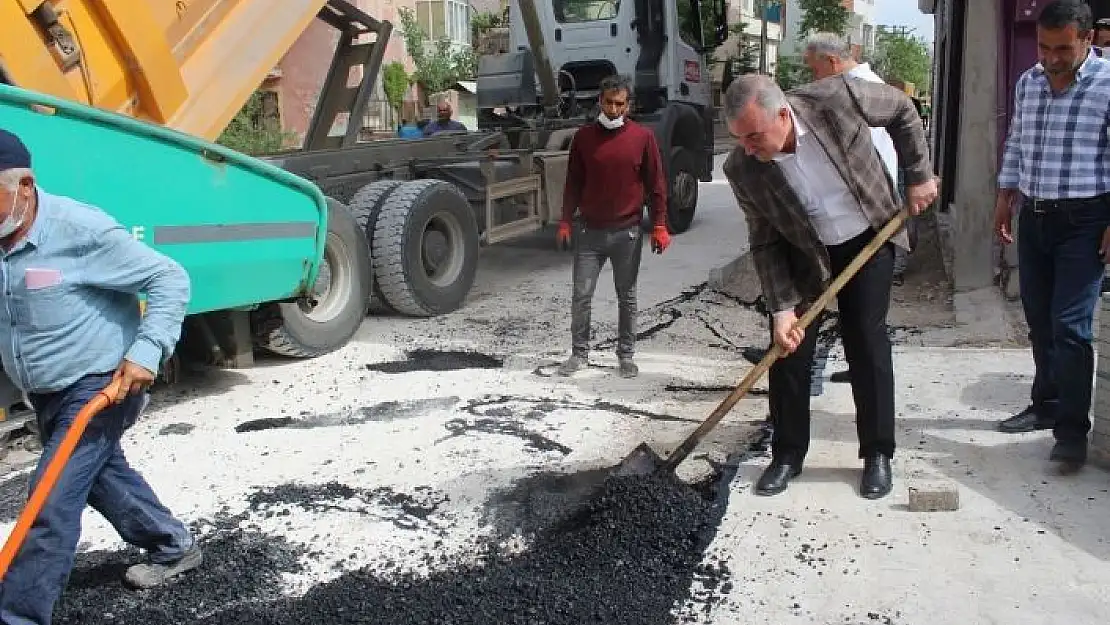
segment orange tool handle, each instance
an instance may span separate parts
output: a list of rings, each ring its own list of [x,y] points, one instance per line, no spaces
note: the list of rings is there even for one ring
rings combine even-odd
[[[27,534],[57,482],[92,417],[111,405],[119,390],[120,381],[116,379],[86,403],[77,414],[31,495],[26,505],[21,512],[13,529],[0,552],[0,582],[5,577],[9,567],[25,541]]]

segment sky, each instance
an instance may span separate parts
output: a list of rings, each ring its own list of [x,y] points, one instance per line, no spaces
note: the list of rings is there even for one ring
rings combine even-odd
[[[934,16],[920,13],[917,0],[876,0],[876,24],[881,25],[902,25],[916,29],[913,34],[923,38],[929,42],[933,42]]]

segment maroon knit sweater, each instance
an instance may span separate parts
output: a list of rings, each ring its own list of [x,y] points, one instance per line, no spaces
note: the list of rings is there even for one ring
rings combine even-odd
[[[585,225],[592,229],[624,228],[639,224],[645,202],[650,204],[653,225],[665,225],[666,187],[658,146],[651,130],[626,118],[624,125],[615,130],[607,130],[597,123],[588,124],[577,131],[572,142],[563,199],[562,220],[569,222],[577,209]]]

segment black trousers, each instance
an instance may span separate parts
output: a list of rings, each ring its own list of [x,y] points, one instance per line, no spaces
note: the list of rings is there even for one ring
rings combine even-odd
[[[886,324],[894,266],[894,245],[889,243],[881,248],[846,285],[838,296],[840,331],[851,374],[860,458],[876,453],[892,457],[895,449],[894,401],[894,381],[891,348]],[[801,463],[808,452],[810,440],[810,388],[814,355],[820,324],[813,324],[807,330],[803,342],[794,353],[777,361],[770,369],[769,400],[773,424],[772,453],[777,460]],[[873,238],[875,233],[869,230],[842,244],[827,247],[833,275],[838,275]]]

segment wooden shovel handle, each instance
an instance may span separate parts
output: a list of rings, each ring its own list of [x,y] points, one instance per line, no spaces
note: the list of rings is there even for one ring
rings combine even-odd
[[[75,417],[33,491],[27,503],[21,512],[13,529],[0,552],[0,582],[5,576],[10,566],[23,544],[30,529],[52,491],[92,417],[111,405],[119,390],[120,379],[114,379],[106,388],[100,391],[84,405]]]
[[[735,389],[727,396],[699,426],[664,462],[660,469],[664,471],[671,471],[686,458],[708,433],[723,419],[737,402],[744,397],[769,369],[776,360],[784,355],[781,348],[776,342],[762,360],[743,377]],[[795,323],[794,328],[805,330],[821,313],[846,284],[902,226],[909,215],[907,209],[901,209],[857,255]]]

